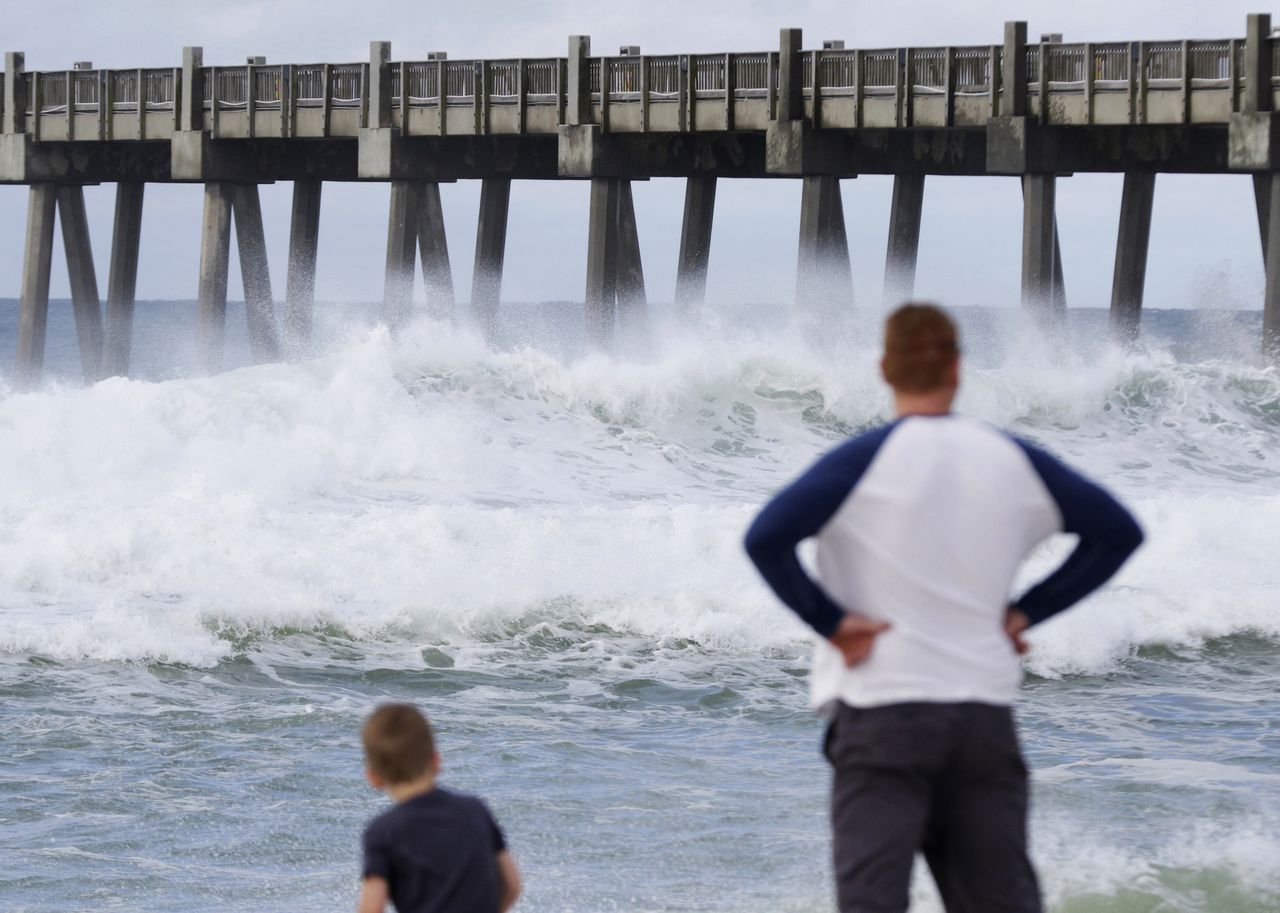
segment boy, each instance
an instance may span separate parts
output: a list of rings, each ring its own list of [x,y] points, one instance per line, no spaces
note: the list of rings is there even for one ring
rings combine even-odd
[[[442,765],[429,723],[414,706],[394,703],[377,707],[362,728],[367,780],[373,788],[387,793],[397,804],[368,824],[363,837],[363,884],[357,913],[383,913],[389,899],[399,913],[505,913],[515,902],[521,890],[519,874],[502,833],[485,805],[477,798],[445,790],[434,785]]]

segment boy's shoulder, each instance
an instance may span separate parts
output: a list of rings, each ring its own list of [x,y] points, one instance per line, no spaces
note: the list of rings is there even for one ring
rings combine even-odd
[[[397,848],[416,847],[430,857],[445,849],[483,855],[488,852],[500,852],[506,848],[505,835],[485,803],[478,797],[437,788],[429,792],[398,803],[372,819],[365,829],[363,840],[366,854],[397,853]]]
[[[366,827],[366,834],[373,836],[389,836],[406,824],[420,825],[423,818],[449,818],[477,816],[492,817],[482,799],[472,795],[437,787],[431,791],[395,804],[373,818]]]

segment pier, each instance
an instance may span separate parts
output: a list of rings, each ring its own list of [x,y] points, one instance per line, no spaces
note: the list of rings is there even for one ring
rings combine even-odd
[[[1111,304],[1112,332],[1126,344],[1139,337],[1155,178],[1160,173],[1235,173],[1252,177],[1266,272],[1261,346],[1270,358],[1280,357],[1280,38],[1273,38],[1269,14],[1253,14],[1242,38],[1068,43],[1051,34],[1031,43],[1025,22],[1007,22],[997,44],[959,47],[848,49],[839,40],[805,51],[799,29],[782,29],[777,50],[652,56],[626,46],[616,55],[594,57],[588,36],[570,36],[565,57],[458,61],[439,51],[417,61],[393,61],[390,42],[372,42],[368,61],[355,63],[206,65],[200,47],[184,48],[180,67],[103,70],[83,61],[61,71],[27,71],[22,53],[6,53],[0,85],[0,183],[30,185],[15,372],[18,384],[36,384],[42,371],[55,217],[60,220],[85,378],[128,374],[145,186],[160,181],[205,185],[198,291],[200,367],[213,373],[221,367],[233,222],[255,359],[264,361],[303,353],[309,340],[323,183],[376,180],[390,185],[383,317],[393,327],[410,318],[419,262],[432,314],[447,318],[456,306],[438,185],[463,180],[482,181],[471,313],[479,327],[491,332],[499,312],[512,180],[588,180],[591,184],[585,303],[589,337],[606,347],[617,325],[642,311],[646,295],[630,182],[675,176],[687,179],[675,298],[679,310],[696,311],[704,295],[718,179],[792,178],[800,182],[796,307],[811,310],[852,306],[851,275],[839,181],[866,173],[895,176],[884,274],[886,302],[910,297],[914,284],[926,177],[1001,175],[1020,180],[1023,192],[1022,303],[1053,333],[1067,304],[1055,212],[1056,178],[1080,171],[1124,174]],[[287,278],[279,322],[268,271],[258,185],[280,181],[294,184]],[[104,308],[93,263],[82,187],[107,182],[118,185]]]

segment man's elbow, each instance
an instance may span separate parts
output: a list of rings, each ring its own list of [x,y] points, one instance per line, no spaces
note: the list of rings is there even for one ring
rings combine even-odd
[[[775,549],[776,545],[770,530],[757,519],[747,531],[743,541],[744,547],[749,558],[758,568]]]
[[[1122,526],[1117,546],[1124,551],[1126,558],[1138,549],[1145,540],[1144,530],[1131,515]]]

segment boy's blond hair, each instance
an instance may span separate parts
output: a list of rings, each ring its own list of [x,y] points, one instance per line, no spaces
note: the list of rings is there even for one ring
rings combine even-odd
[[[388,703],[377,707],[366,720],[361,733],[367,764],[371,771],[388,784],[398,784],[415,780],[428,772],[435,754],[434,737],[429,722],[414,705],[402,703]]]

